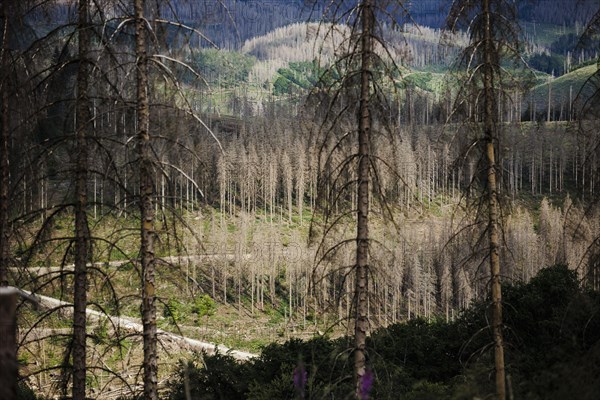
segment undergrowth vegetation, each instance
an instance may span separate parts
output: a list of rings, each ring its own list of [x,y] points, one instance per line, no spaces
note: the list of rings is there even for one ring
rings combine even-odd
[[[506,286],[504,295],[509,393],[520,399],[595,399],[600,390],[600,293],[581,287],[574,271],[559,265],[541,270],[530,282]],[[459,399],[490,398],[494,391],[492,338],[489,326],[489,300],[474,303],[453,321],[415,319],[373,331],[369,339],[372,386],[364,388],[372,399]],[[334,339],[316,337],[307,341],[294,339],[281,344],[271,344],[265,347],[259,357],[243,364],[226,354],[196,354],[189,360],[181,361],[176,373],[168,383],[168,398],[173,399],[346,399],[353,392],[351,354],[352,342],[348,337]]]

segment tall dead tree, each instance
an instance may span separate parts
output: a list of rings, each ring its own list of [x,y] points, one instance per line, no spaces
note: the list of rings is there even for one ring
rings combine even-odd
[[[368,300],[369,250],[369,185],[371,164],[370,153],[371,118],[370,105],[372,68],[373,36],[374,23],[375,21],[373,0],[364,0],[361,6],[361,19],[362,29],[360,43],[361,47],[360,80],[360,100],[358,114],[358,171],[357,194],[357,220],[355,288],[356,308],[355,331],[354,369],[356,385],[356,397],[361,399],[361,383],[366,372],[366,356],[365,351],[368,326]]]
[[[477,98],[482,105],[479,113],[473,113],[471,119],[475,132],[474,144],[481,149],[481,170],[485,172],[481,177],[475,174],[469,188],[480,180],[479,202],[487,212],[483,222],[487,233],[488,250],[487,250],[490,268],[492,309],[491,328],[494,345],[496,397],[500,400],[505,400],[506,391],[502,306],[500,251],[500,232],[502,228],[499,201],[500,178],[499,143],[501,139],[499,110],[503,99],[509,98],[510,90],[506,87],[510,79],[501,64],[508,61],[519,62],[520,58],[519,32],[515,4],[506,0],[455,0],[452,5],[448,19],[448,28],[454,33],[464,28],[470,35],[470,43],[462,53],[459,66],[465,69],[461,89],[458,98],[460,102],[471,102]],[[476,92],[476,97],[468,95]]]
[[[10,177],[9,166],[10,120],[10,112],[9,108],[10,100],[10,59],[9,36],[9,5],[10,1],[4,0],[1,6],[2,38],[1,43],[0,64],[2,69],[0,73],[1,119],[0,148],[0,287],[8,286],[9,246],[8,242],[9,238],[9,219],[8,215],[9,211],[9,175]]]
[[[387,47],[393,45],[385,38],[390,32],[384,26],[384,21],[399,27],[409,18],[401,1],[387,1],[363,0],[355,4],[338,0],[330,10],[333,14],[324,17],[333,21],[335,28],[324,27],[325,45],[335,48],[335,59],[331,65],[324,66],[319,86],[309,98],[309,107],[313,107],[312,100],[316,100],[315,113],[319,122],[320,141],[316,211],[323,214],[323,226],[319,228],[314,220],[311,225],[311,237],[322,227],[321,241],[317,250],[317,262],[313,272],[313,285],[323,285],[324,292],[320,302],[343,311],[342,301],[352,306],[348,316],[354,336],[353,350],[354,396],[359,399],[367,397],[371,384],[367,361],[367,336],[373,324],[371,318],[379,300],[372,289],[378,280],[377,260],[372,259],[373,246],[380,246],[370,235],[370,213],[382,216],[385,221],[394,221],[394,214],[386,198],[384,177],[392,177],[400,182],[407,182],[396,169],[392,171],[394,162],[385,159],[388,152],[378,147],[378,143],[394,143],[398,141],[398,109],[391,106],[399,96],[394,88],[399,74],[398,59],[391,54],[400,54]],[[352,261],[349,266],[347,260],[350,253]]]
[[[143,340],[144,398],[151,400],[158,399],[157,389],[158,377],[157,342],[155,276],[155,266],[154,241],[155,237],[154,218],[154,171],[150,138],[149,81],[148,57],[146,31],[148,22],[145,17],[145,0],[134,0],[135,23],[136,88],[137,118],[137,141],[139,161],[139,201],[141,224],[141,246],[140,250],[142,285],[142,306]]]
[[[90,110],[89,89],[90,63],[88,59],[91,44],[89,0],[80,0],[78,7],[78,31],[79,59],[77,77],[76,119],[76,152],[75,185],[76,196],[75,203],[75,254],[74,277],[73,351],[73,385],[72,392],[74,400],[84,400],[86,396],[86,339],[87,277],[87,264],[90,259],[90,234],[87,216],[87,210],[88,200],[87,195],[88,167],[88,146],[87,139],[91,116]]]
[[[504,400],[506,395],[504,349],[502,325],[503,325],[499,250],[500,246],[498,228],[499,223],[498,206],[498,196],[496,150],[495,146],[497,141],[496,126],[498,120],[495,88],[495,69],[500,67],[497,50],[492,37],[493,33],[492,18],[489,0],[484,0],[482,9],[484,21],[483,56],[483,65],[484,105],[484,136],[486,145],[487,169],[488,222],[489,250],[490,265],[492,280],[491,284],[492,296],[492,329],[494,340],[494,351],[496,378],[496,393],[498,400]]]

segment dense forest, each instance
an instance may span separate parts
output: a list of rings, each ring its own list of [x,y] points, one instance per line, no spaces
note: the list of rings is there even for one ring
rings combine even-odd
[[[600,280],[600,155],[598,151],[600,9],[594,0],[327,1],[246,0],[1,0],[0,271],[0,399],[143,399],[385,398],[434,399],[593,398],[598,392],[598,319]]]

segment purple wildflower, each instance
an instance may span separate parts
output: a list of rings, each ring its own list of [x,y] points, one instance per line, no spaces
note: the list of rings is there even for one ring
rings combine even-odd
[[[366,370],[364,374],[360,377],[359,395],[361,400],[368,400],[370,391],[371,391],[374,381],[374,375],[370,370]]]
[[[293,377],[293,382],[297,392],[300,398],[304,398],[305,390],[306,382],[307,384],[308,374],[301,362],[294,370]]]

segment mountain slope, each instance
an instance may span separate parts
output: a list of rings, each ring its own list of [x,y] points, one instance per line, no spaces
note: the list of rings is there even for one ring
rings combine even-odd
[[[535,106],[535,114],[547,113],[548,102],[556,114],[566,113],[571,102],[576,101],[584,101],[596,90],[587,81],[598,69],[598,64],[592,64],[572,71],[555,79],[551,78],[545,83],[535,86],[531,91],[529,97],[529,101],[531,105]],[[553,119],[559,118],[561,115],[555,115]]]

